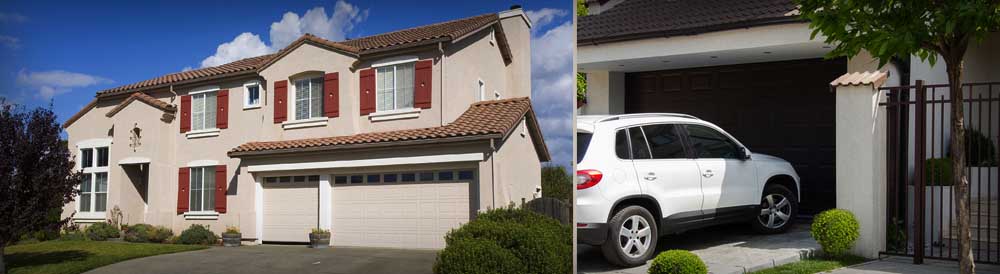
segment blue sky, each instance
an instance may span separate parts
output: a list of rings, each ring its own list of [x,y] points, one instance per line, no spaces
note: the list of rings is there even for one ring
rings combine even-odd
[[[532,38],[532,90],[534,106],[555,164],[570,166],[572,146],[571,114],[573,110],[572,50],[575,41],[572,23],[572,0],[533,1],[526,3],[499,1],[267,1],[215,2],[202,0],[149,3],[145,1],[4,1],[0,6],[0,95],[9,101],[31,107],[52,105],[61,122],[67,119],[93,98],[96,91],[187,69],[211,66],[275,51],[306,32],[334,40],[364,36],[508,9],[511,4],[521,4],[534,23]]]

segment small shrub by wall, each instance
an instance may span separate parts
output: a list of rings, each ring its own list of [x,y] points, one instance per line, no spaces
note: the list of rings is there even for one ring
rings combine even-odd
[[[696,255],[688,251],[682,250],[668,250],[657,255],[652,261],[648,270],[648,274],[706,274],[708,271],[707,267],[701,259]]]
[[[138,242],[161,243],[173,235],[171,230],[162,226],[154,226],[146,224],[137,224],[130,227],[123,237],[125,241],[134,242]]]
[[[849,211],[841,209],[832,209],[823,212],[816,216],[811,227],[811,235],[821,246],[824,252],[830,256],[837,257],[845,255],[850,249],[858,238],[860,234],[859,230],[860,226],[854,215]]]
[[[217,243],[219,237],[209,230],[207,226],[196,224],[192,224],[189,228],[184,230],[178,238],[176,243],[183,244],[213,245]]]
[[[85,230],[85,233],[88,239],[98,241],[104,241],[110,238],[116,238],[120,237],[120,232],[119,228],[111,224],[103,222],[98,223],[94,223],[87,226]]]

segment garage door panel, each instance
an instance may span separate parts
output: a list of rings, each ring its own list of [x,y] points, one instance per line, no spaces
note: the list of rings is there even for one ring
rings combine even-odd
[[[265,184],[263,205],[264,211],[263,230],[263,241],[292,242],[308,242],[308,234],[310,230],[318,226],[318,186],[316,181],[308,183],[293,183]]]

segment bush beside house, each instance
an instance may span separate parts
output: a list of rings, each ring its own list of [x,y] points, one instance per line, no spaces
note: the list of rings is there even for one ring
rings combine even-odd
[[[119,228],[109,223],[101,222],[99,223],[95,223],[90,225],[85,229],[85,233],[88,239],[96,241],[104,241],[111,238],[118,238],[121,236]]]
[[[204,226],[199,224],[192,224],[189,228],[184,230],[176,241],[176,243],[183,244],[212,245],[216,244],[219,238],[214,233],[209,230],[208,226]]]
[[[147,224],[137,224],[129,227],[124,236],[124,240],[130,242],[162,243],[169,238],[173,236],[173,232],[168,228],[161,226],[154,226]]]
[[[707,267],[701,259],[695,254],[685,250],[668,250],[657,255],[652,261],[648,270],[648,274],[704,274],[708,273]]]
[[[445,238],[447,247],[439,253],[433,271],[438,274],[473,273],[569,273],[572,269],[572,233],[569,227],[560,224],[555,220],[524,209],[504,208],[491,210],[478,215],[476,219],[449,233]],[[483,256],[503,259],[482,260]]]
[[[824,252],[829,256],[838,257],[845,255],[848,250],[853,247],[860,234],[860,226],[854,215],[849,211],[841,209],[832,209],[823,212],[816,216],[811,227],[811,235],[821,246]]]

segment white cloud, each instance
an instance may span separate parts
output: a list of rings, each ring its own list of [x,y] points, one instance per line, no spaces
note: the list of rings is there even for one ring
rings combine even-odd
[[[552,158],[552,163],[569,167],[574,160],[572,156],[573,150],[573,134],[572,114],[575,110],[575,78],[572,74],[573,68],[572,53],[574,42],[572,21],[567,20],[561,24],[541,33],[532,33],[532,100]],[[566,12],[558,10],[543,9],[539,11],[527,11],[535,24],[535,30],[542,30],[541,25],[551,23]]]
[[[259,35],[249,32],[242,33],[231,41],[219,45],[215,54],[204,59],[200,67],[207,67],[219,65],[242,59],[271,53],[283,48],[304,34],[309,33],[326,39],[335,41],[344,40],[346,34],[352,30],[354,26],[367,18],[368,12],[342,0],[338,0],[335,4],[333,12],[328,15],[324,7],[315,7],[307,11],[301,16],[293,12],[284,13],[280,21],[274,22],[270,26],[270,45],[265,44]]]
[[[46,100],[50,99],[54,96],[68,92],[75,88],[87,87],[95,85],[113,83],[113,81],[106,78],[79,73],[59,70],[43,71],[33,72],[21,69],[18,73],[16,81],[18,85],[29,88],[36,93],[36,97]]]
[[[532,69],[533,73],[539,70],[544,73],[561,72],[567,72],[567,66],[569,66],[569,71],[572,71],[572,58],[574,42],[573,23],[568,21],[561,25],[549,30],[539,37],[534,37],[532,43]]]
[[[534,29],[538,29],[552,22],[556,18],[564,16],[568,14],[568,11],[564,10],[548,8],[544,8],[540,10],[531,10],[524,12],[526,14],[533,24]]]
[[[20,48],[20,42],[19,38],[10,36],[0,35],[0,45],[2,45],[11,49],[16,49]]]
[[[27,21],[27,17],[26,16],[14,13],[8,13],[0,12],[0,23],[21,23]]]

